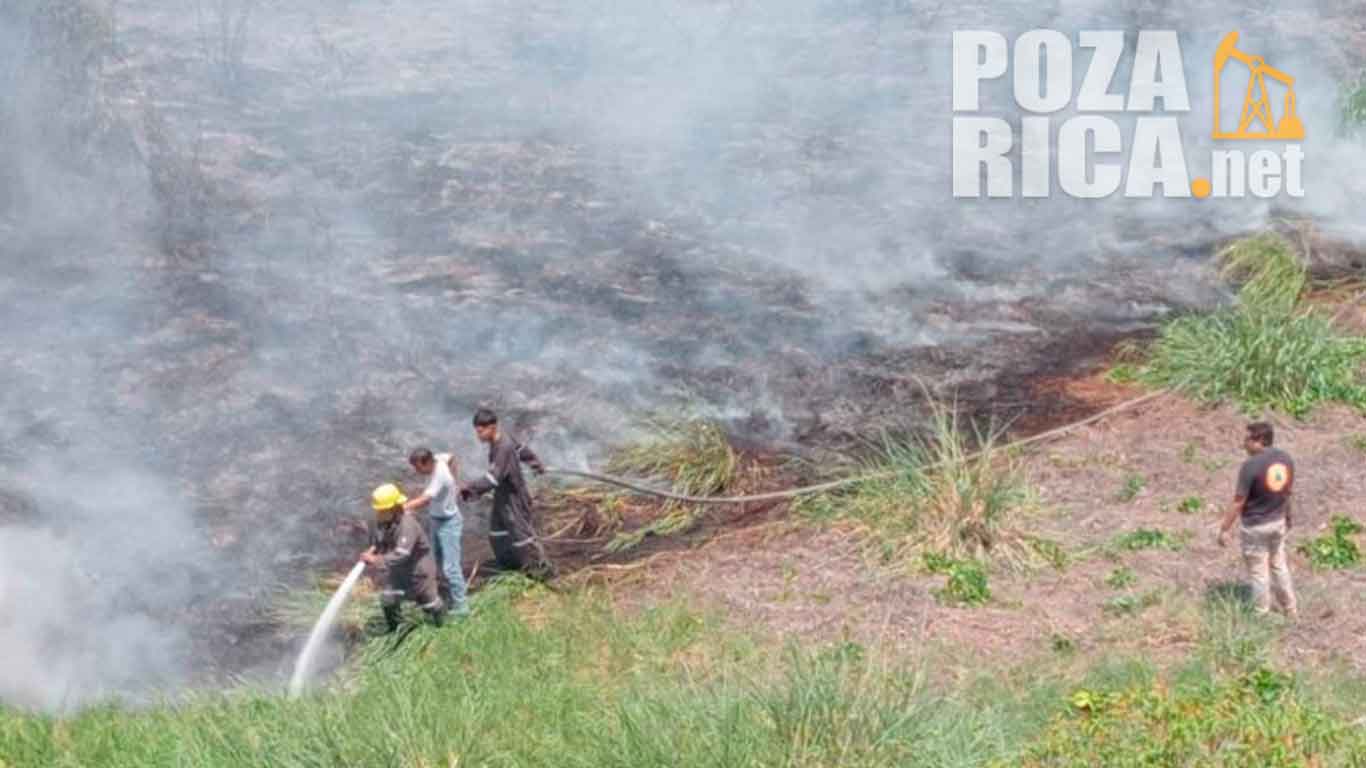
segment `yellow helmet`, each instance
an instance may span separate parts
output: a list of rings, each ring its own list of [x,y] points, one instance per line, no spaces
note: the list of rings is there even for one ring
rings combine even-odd
[[[395,484],[385,484],[376,488],[372,494],[372,507],[381,519],[388,519],[388,513],[395,507],[403,504],[408,500]]]

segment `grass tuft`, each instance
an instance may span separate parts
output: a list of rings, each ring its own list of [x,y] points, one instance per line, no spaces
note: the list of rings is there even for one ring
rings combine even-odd
[[[674,493],[697,496],[722,495],[731,488],[739,475],[740,461],[725,432],[719,425],[706,420],[656,418],[647,423],[652,436],[643,441],[622,447],[613,452],[606,465],[608,473],[641,476],[667,481]],[[619,552],[633,548],[652,535],[670,535],[689,530],[697,520],[697,509],[687,504],[668,502],[666,514],[647,525],[632,531],[620,533],[604,546],[608,552]]]
[[[1124,484],[1116,495],[1117,500],[1121,502],[1126,503],[1133,501],[1141,492],[1146,484],[1146,480],[1144,476],[1140,474],[1133,474],[1126,477]]]
[[[1295,309],[1308,284],[1308,270],[1288,241],[1278,233],[1266,232],[1235,241],[1215,254],[1223,277],[1240,286],[1238,301],[1241,308],[1252,312],[1286,314]]]
[[[883,546],[884,559],[911,563],[928,552],[961,561],[976,560],[1018,571],[1043,566],[1063,567],[1066,558],[1059,545],[1028,531],[1021,521],[1038,510],[1037,495],[1024,478],[1020,462],[997,448],[997,435],[977,429],[965,431],[955,410],[941,403],[933,403],[930,435],[904,442],[884,441],[882,455],[867,467],[870,478],[841,491],[802,499],[796,504],[799,512],[816,517],[848,519],[861,522]]]

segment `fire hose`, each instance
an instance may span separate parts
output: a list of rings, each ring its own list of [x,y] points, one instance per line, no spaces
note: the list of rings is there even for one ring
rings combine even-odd
[[[574,477],[618,487],[638,493],[674,501],[695,504],[741,504],[781,500],[830,491],[855,484],[894,476],[897,471],[891,470],[862,474],[788,490],[733,496],[697,496],[656,489],[628,479],[593,472],[561,468],[546,468],[546,474]],[[1157,399],[1170,393],[1170,389],[1162,389],[1118,404],[1084,419],[1024,438],[996,449],[1007,451],[1055,438]],[[976,451],[955,461],[967,461],[981,457],[986,451]],[[933,469],[953,462],[941,461],[923,465],[921,469]]]

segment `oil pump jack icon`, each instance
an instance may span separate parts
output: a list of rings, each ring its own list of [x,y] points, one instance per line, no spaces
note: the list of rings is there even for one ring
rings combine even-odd
[[[1306,130],[1296,113],[1295,79],[1288,74],[1267,65],[1261,56],[1251,55],[1237,49],[1238,32],[1234,31],[1224,37],[1214,55],[1214,139],[1275,140],[1302,140]],[[1220,115],[1221,78],[1230,58],[1242,63],[1249,69],[1249,78],[1237,129],[1232,132],[1222,131]],[[1270,78],[1285,86],[1284,103],[1280,122],[1274,120],[1265,78]],[[1252,130],[1254,122],[1259,122],[1264,130],[1260,133]]]

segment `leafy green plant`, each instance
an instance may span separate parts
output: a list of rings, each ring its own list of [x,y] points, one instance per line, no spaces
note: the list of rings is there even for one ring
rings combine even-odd
[[[1263,667],[1233,677],[1201,677],[1183,685],[1171,685],[1161,680],[1145,680],[1118,687],[1085,687],[1067,696],[1067,710],[1054,719],[1037,740],[1019,755],[992,765],[1028,768],[1086,768],[1090,766],[1273,766],[1277,768],[1319,765],[1360,765],[1366,750],[1366,731],[1352,726],[1319,706],[1290,675]]]
[[[1361,560],[1360,550],[1353,537],[1363,531],[1362,526],[1353,520],[1343,516],[1334,516],[1330,523],[1330,529],[1328,533],[1302,543],[1298,549],[1307,557],[1316,569],[1344,569],[1356,566]]]
[[[1188,496],[1181,500],[1177,506],[1178,511],[1185,514],[1195,514],[1201,511],[1204,507],[1204,501],[1202,497],[1198,496]]]
[[[936,594],[942,602],[957,605],[972,606],[984,604],[989,600],[991,595],[986,571],[981,564],[973,561],[956,561],[948,567],[945,587]]]
[[[1145,486],[1146,480],[1141,474],[1132,474],[1126,477],[1123,485],[1117,495],[1118,500],[1126,503],[1131,501],[1138,496]]]
[[[1134,571],[1128,567],[1124,566],[1117,567],[1106,577],[1105,581],[1106,585],[1114,589],[1124,589],[1134,585],[1137,581],[1137,577]]]
[[[1185,543],[1182,537],[1173,536],[1161,530],[1140,528],[1117,536],[1112,543],[1113,547],[1119,550],[1132,551],[1151,549],[1164,549],[1172,551],[1178,551],[1182,549]]]

